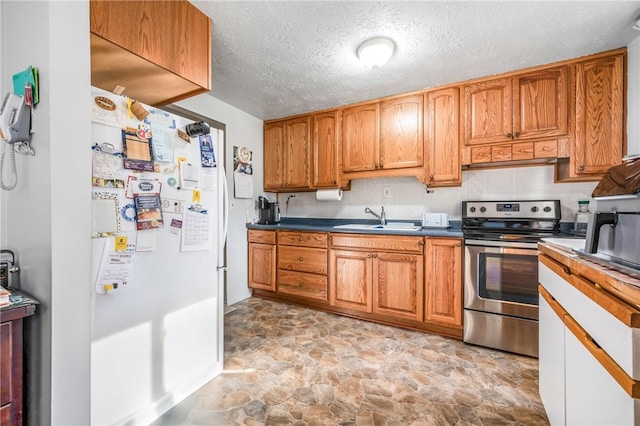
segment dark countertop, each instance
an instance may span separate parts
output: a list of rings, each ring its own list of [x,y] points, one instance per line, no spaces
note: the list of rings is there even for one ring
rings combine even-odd
[[[461,225],[460,221],[450,221],[450,227],[442,229],[440,228],[423,228],[417,231],[401,230],[361,229],[355,229],[335,228],[333,226],[349,224],[366,224],[375,225],[379,223],[377,220],[357,219],[339,219],[317,218],[282,218],[280,223],[267,225],[246,223],[247,229],[266,230],[291,230],[359,234],[392,235],[425,236],[440,237],[462,238],[463,234],[460,227]],[[420,225],[420,221],[402,220],[387,220],[388,223],[411,223],[415,225]]]

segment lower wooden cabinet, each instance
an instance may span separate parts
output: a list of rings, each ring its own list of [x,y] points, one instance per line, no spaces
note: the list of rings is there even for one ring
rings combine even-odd
[[[372,312],[372,262],[371,253],[357,251],[343,250],[330,250],[330,305],[350,309],[366,312]]]
[[[330,304],[334,306],[366,312],[416,320],[421,320],[423,309],[422,299],[423,289],[423,255],[343,250],[332,250],[330,256],[330,263],[332,271],[330,282]]]
[[[423,262],[423,255],[391,253],[373,253],[373,309],[374,313],[415,320],[421,320],[423,313],[423,305],[422,301],[424,285]]]
[[[277,293],[302,299],[326,303],[328,299],[328,269],[327,246],[328,234],[321,232],[307,232],[283,230],[278,232],[278,252]]]
[[[248,246],[249,250],[248,256],[249,260],[249,277],[248,284],[250,288],[274,291],[276,290],[276,236],[275,231],[269,231],[249,230],[248,238],[249,242]]]
[[[458,238],[436,238],[412,236],[309,232],[281,230],[268,234],[250,234],[249,265],[250,285],[254,290],[254,295],[296,303],[358,318],[438,333],[457,338],[462,338],[462,240]]]
[[[435,322],[462,327],[462,240],[455,238],[425,238],[425,321]]]

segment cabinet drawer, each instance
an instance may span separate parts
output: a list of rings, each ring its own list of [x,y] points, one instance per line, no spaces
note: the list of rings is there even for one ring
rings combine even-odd
[[[365,250],[395,252],[393,251],[421,254],[423,254],[424,242],[424,237],[398,236],[366,235],[349,234],[332,234],[332,248],[344,248]]]
[[[521,143],[512,145],[512,160],[516,160],[516,161],[534,159],[534,145],[532,141],[527,143]]]
[[[539,281],[553,298],[566,310],[567,314],[574,318],[591,338],[634,380],[640,380],[640,329],[626,324],[613,313],[618,312],[620,317],[635,317],[639,312],[635,309],[575,274],[567,274],[562,265],[544,256],[539,256]]]
[[[276,240],[276,236],[275,231],[250,230],[249,230],[248,233],[248,241],[251,242],[269,244],[275,244]]]
[[[489,146],[485,146],[481,147],[475,147],[471,149],[471,164],[486,163],[491,162],[491,152],[492,148]]]
[[[1,407],[0,408],[0,424],[3,425],[8,425],[12,423],[10,423],[11,417],[11,413],[12,405],[8,404]]]
[[[534,152],[535,158],[554,158],[558,156],[558,145],[556,139],[551,141],[542,141],[534,143]]]
[[[327,249],[322,249],[284,246],[278,245],[278,265],[279,269],[283,269],[321,274],[327,274]]]
[[[491,158],[493,162],[508,161],[512,160],[512,156],[511,145],[497,145],[491,147]]]
[[[325,233],[306,232],[288,231],[279,231],[278,236],[279,244],[307,247],[314,247],[327,248],[327,234]]]
[[[327,277],[324,275],[320,275],[301,272],[290,271],[282,269],[278,271],[278,293],[314,299],[324,301],[328,301],[327,292]]]

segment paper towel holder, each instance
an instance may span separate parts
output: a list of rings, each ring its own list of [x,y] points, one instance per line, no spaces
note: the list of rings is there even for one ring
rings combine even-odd
[[[341,201],[342,199],[343,192],[342,188],[334,188],[330,189],[320,189],[316,190],[316,194],[315,197],[317,201]]]

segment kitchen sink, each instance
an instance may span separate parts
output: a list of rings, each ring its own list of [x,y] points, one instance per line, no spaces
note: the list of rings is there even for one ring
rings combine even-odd
[[[340,229],[366,230],[397,231],[417,231],[421,229],[421,226],[415,225],[413,223],[395,222],[390,222],[384,225],[378,224],[351,224],[337,225],[333,228]]]

